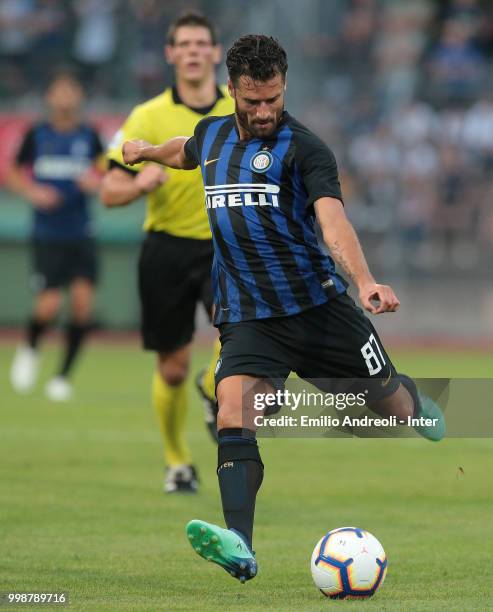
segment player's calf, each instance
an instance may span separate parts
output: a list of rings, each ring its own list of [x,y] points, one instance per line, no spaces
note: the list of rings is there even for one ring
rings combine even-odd
[[[429,397],[419,391],[414,381],[405,374],[398,374],[397,377],[401,383],[393,394],[371,404],[371,410],[384,417],[396,416],[400,421],[411,423],[417,433],[429,440],[438,441],[444,437],[446,428],[444,416],[439,406]]]
[[[229,529],[234,529],[242,534],[247,544],[251,547],[256,496],[262,482],[264,469],[254,432],[250,430],[234,428],[228,428],[219,430],[218,455],[218,463],[217,472],[225,521]]]
[[[399,378],[402,384],[407,390],[413,401],[413,426],[416,432],[423,437],[432,441],[439,441],[445,436],[446,430],[445,418],[438,404],[431,398],[418,390],[413,380],[405,374],[399,374]]]
[[[404,421],[413,416],[415,411],[415,403],[413,397],[401,383],[392,394],[374,401],[369,406],[372,411],[386,418],[393,416],[397,417],[397,419]]]

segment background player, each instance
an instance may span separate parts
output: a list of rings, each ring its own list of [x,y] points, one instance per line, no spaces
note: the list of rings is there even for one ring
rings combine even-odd
[[[49,116],[47,120],[34,124],[25,136],[17,156],[6,177],[6,186],[32,203],[34,214],[33,221],[32,246],[34,270],[33,284],[36,294],[31,318],[26,328],[26,344],[18,348],[11,369],[11,383],[18,392],[29,392],[36,382],[39,366],[38,347],[41,336],[59,313],[62,299],[62,288],[68,287],[70,295],[70,321],[66,330],[66,349],[58,374],[47,383],[45,391],[50,399],[61,401],[69,399],[72,394],[72,386],[68,379],[90,326],[97,270],[96,253],[87,197],[98,190],[102,177],[95,165],[103,150],[99,137],[93,128],[81,120],[81,108],[83,100],[83,90],[77,79],[69,72],[57,74],[48,87],[46,98]]]
[[[283,110],[287,61],[285,52],[276,40],[262,35],[248,35],[237,40],[228,52],[229,91],[235,100],[235,116],[201,120],[192,139],[174,139],[157,148],[143,142],[125,143],[123,152],[128,163],[151,160],[185,170],[201,165],[214,241],[215,322],[221,333],[221,360],[216,375],[219,416],[218,478],[227,530],[199,520],[191,521],[187,527],[188,536],[198,554],[215,562],[243,581],[256,576],[257,566],[251,547],[256,496],[263,479],[263,465],[256,441],[248,390],[262,391],[266,385],[261,379],[286,379],[291,370],[306,380],[348,378],[364,380],[361,390],[368,388],[371,408],[382,415],[404,419],[414,415],[441,416],[434,402],[421,402],[412,379],[397,373],[369,320],[346,293],[346,284],[336,272],[333,260],[321,251],[314,232],[314,217],[318,219],[324,239],[334,258],[356,284],[363,307],[373,314],[396,311],[400,304],[391,287],[377,283],[371,274],[356,235],[345,215],[334,155],[321,140]],[[421,430],[422,434],[435,440],[443,436],[443,422],[434,430]]]
[[[184,435],[187,415],[187,376],[190,360],[190,344],[193,336],[196,305],[201,301],[209,314],[212,307],[212,292],[210,278],[213,248],[204,202],[200,171],[182,173],[147,164],[131,169],[123,163],[120,144],[125,140],[143,136],[150,142],[157,143],[177,135],[192,134],[197,123],[205,116],[230,114],[234,107],[226,87],[219,88],[216,83],[215,68],[221,57],[221,49],[211,22],[199,13],[186,13],[177,19],[169,30],[165,58],[175,67],[176,84],[155,98],[135,108],[111,145],[108,156],[110,168],[103,181],[101,197],[106,206],[124,206],[147,194],[147,211],[144,227],[147,233],[142,247],[139,264],[139,287],[142,315],[141,326],[144,348],[157,352],[157,369],[153,377],[152,396],[163,436],[166,471],[165,492],[193,491],[197,489],[196,473]],[[199,387],[208,408],[207,420],[211,432],[216,435],[214,371],[220,347],[218,341],[209,368],[202,376]]]

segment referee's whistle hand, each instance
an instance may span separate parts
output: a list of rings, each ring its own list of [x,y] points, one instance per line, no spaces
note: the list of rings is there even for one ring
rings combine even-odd
[[[155,164],[146,164],[142,170],[136,175],[135,182],[143,193],[150,193],[165,183],[168,178],[167,175],[161,167]]]
[[[400,303],[392,288],[390,286],[373,283],[360,288],[359,296],[361,303],[365,309],[373,314],[379,314],[387,312],[394,312],[399,308]]]
[[[128,165],[133,165],[145,160],[144,155],[145,149],[151,146],[149,143],[143,140],[132,140],[124,142],[122,149],[122,154],[124,163]]]

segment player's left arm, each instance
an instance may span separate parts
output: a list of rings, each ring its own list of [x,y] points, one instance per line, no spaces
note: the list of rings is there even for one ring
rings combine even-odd
[[[124,142],[122,149],[123,161],[130,166],[143,162],[155,162],[172,168],[186,170],[196,169],[198,163],[194,156],[190,156],[190,146],[186,146],[189,141],[193,141],[193,137],[175,137],[160,145],[154,146],[143,140],[132,140]]]
[[[385,312],[395,312],[398,308],[400,303],[391,287],[377,283],[371,273],[355,230],[346,216],[342,202],[338,199],[330,197],[321,197],[315,201],[314,205],[317,219],[321,228],[324,241],[328,247],[334,259],[349,276],[356,286],[359,292],[359,299],[366,310],[374,314],[379,314]]]
[[[214,120],[214,117],[201,119],[195,127],[194,135],[190,137],[175,137],[168,140],[162,144],[154,146],[149,142],[145,140],[127,140],[123,144],[121,153],[124,163],[130,166],[144,162],[152,162],[180,170],[192,170],[198,167],[201,163],[200,144],[205,126],[209,124],[210,119]]]
[[[298,133],[296,161],[303,177],[303,182],[308,196],[306,204],[307,208],[314,207],[324,240],[336,261],[357,286],[361,303],[366,310],[374,314],[393,312],[399,307],[399,302],[391,287],[377,283],[370,271],[355,231],[345,214],[336,160],[332,151],[318,137],[308,131]]]

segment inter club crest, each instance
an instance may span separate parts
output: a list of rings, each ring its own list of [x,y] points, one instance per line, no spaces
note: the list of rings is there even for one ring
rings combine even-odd
[[[252,171],[259,173],[264,173],[271,167],[273,163],[273,159],[272,155],[269,151],[263,150],[254,154],[250,162],[250,167]]]

